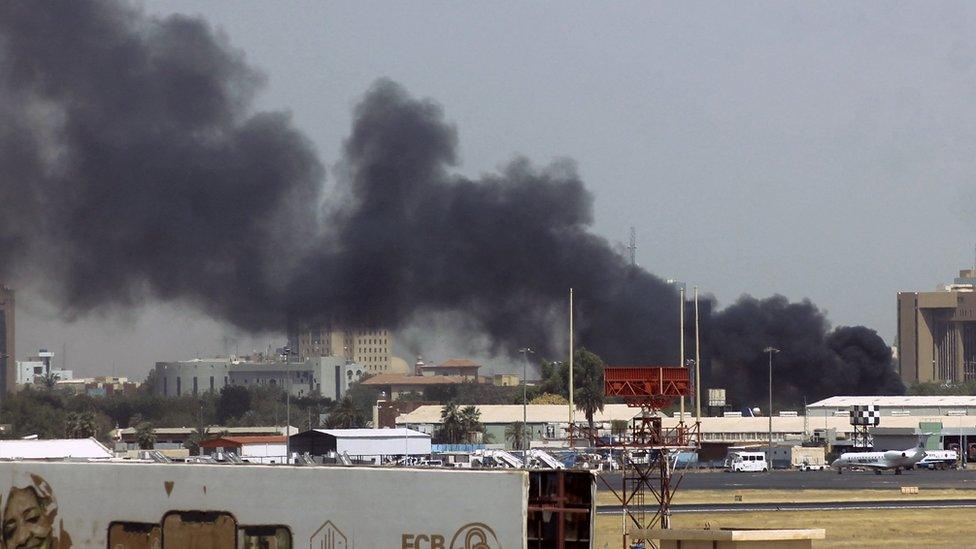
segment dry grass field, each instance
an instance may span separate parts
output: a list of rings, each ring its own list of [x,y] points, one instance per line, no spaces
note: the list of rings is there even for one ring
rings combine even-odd
[[[673,528],[703,528],[707,525],[712,528],[826,528],[826,540],[813,542],[816,549],[839,548],[893,548],[942,547],[953,548],[976,547],[976,512],[972,509],[896,509],[898,510],[782,512],[735,512],[704,514],[675,514],[672,520]],[[596,548],[616,549],[621,547],[621,520],[619,515],[599,515],[597,521]]]
[[[917,501],[939,499],[976,499],[976,490],[932,489],[921,489],[918,494],[902,494],[899,489],[879,490],[854,490],[848,491],[824,489],[826,490],[680,490],[675,493],[673,504],[724,503],[734,504],[736,495],[741,496],[742,503],[758,503],[762,502],[779,503],[859,501],[899,500],[910,501]],[[599,505],[618,505],[618,500],[611,492],[599,491],[597,500]]]

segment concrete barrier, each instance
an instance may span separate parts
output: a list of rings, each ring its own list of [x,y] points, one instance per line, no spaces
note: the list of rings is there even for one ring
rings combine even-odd
[[[808,549],[813,547],[813,540],[821,540],[825,538],[825,529],[707,529],[634,529],[628,533],[632,539],[646,539],[659,540],[661,549],[774,549]]]

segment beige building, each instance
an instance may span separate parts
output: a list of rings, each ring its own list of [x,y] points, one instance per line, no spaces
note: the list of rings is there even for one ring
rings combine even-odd
[[[322,328],[318,329],[302,329],[288,333],[291,348],[296,351],[301,360],[319,357],[344,357],[353,362],[362,365],[369,374],[389,372],[392,364],[391,349],[393,345],[392,333],[386,329],[347,329]]]
[[[898,359],[900,375],[905,383],[930,382],[958,382],[976,380],[976,270],[962,270],[952,284],[947,284],[932,292],[900,292],[897,297],[898,305]]]
[[[15,348],[15,298],[14,291],[0,283],[0,386],[4,392],[10,392],[16,389],[17,366]]]

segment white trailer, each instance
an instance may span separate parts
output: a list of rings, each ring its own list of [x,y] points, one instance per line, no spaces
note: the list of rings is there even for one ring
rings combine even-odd
[[[4,521],[0,546],[13,547],[29,542],[52,547],[107,547],[113,549],[171,549],[190,547],[230,549],[310,547],[336,549],[395,547],[403,549],[520,548],[530,546],[549,546],[555,527],[545,526],[553,520],[561,522],[576,540],[572,547],[592,547],[595,483],[568,477],[588,473],[565,471],[530,472],[522,470],[470,471],[361,467],[58,462],[0,461],[0,492]],[[582,493],[574,510],[553,509],[542,494],[533,501],[535,487],[563,481],[567,487],[589,487],[589,493]],[[539,475],[550,475],[548,479],[530,480]]]

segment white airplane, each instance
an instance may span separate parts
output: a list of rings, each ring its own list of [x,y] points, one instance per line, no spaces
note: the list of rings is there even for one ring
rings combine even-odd
[[[903,469],[910,469],[927,455],[924,448],[925,442],[930,434],[919,435],[918,444],[912,448],[900,451],[892,450],[881,452],[850,452],[844,453],[837,459],[832,462],[831,467],[836,469],[840,475],[844,468],[861,468],[870,469],[880,475],[884,470],[893,469],[896,475],[900,475]]]

